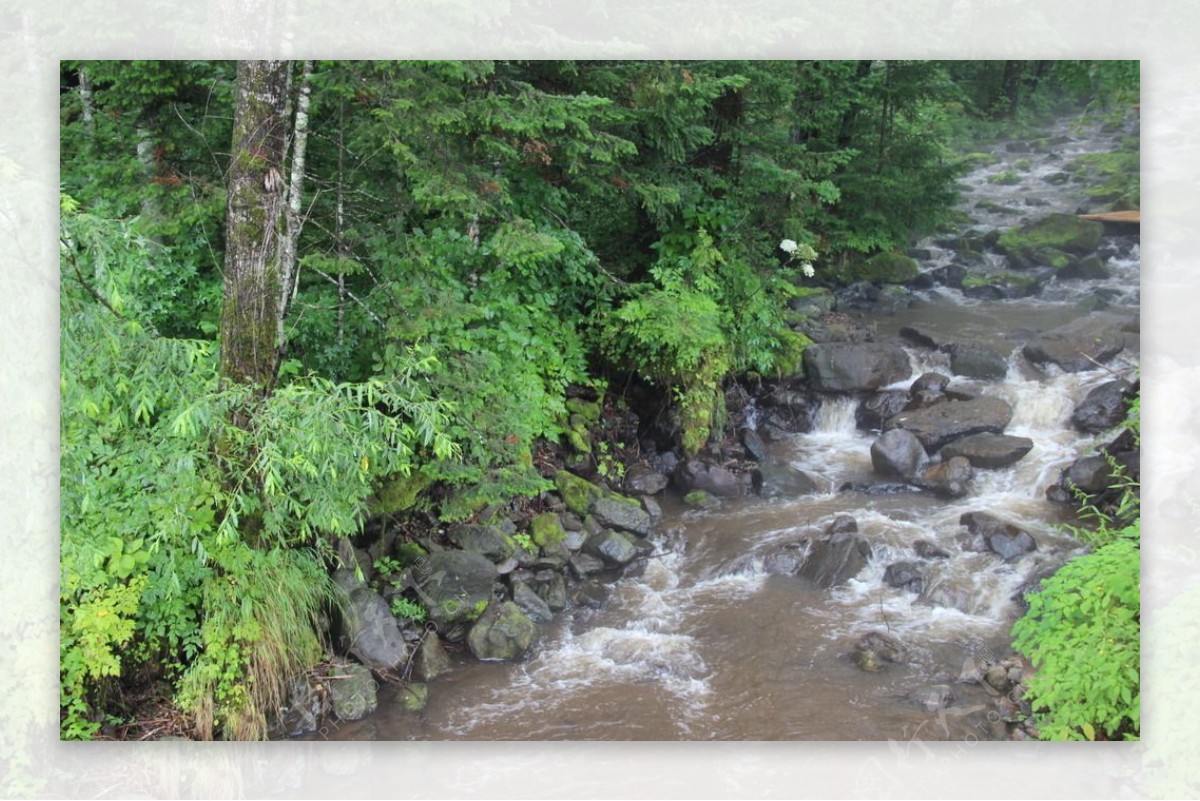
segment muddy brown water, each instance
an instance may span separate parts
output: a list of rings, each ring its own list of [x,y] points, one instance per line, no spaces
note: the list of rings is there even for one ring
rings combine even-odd
[[[964,662],[977,653],[1010,654],[1009,631],[1020,610],[1011,598],[1022,582],[1067,560],[1081,548],[1060,526],[1074,521],[1063,507],[1045,501],[1045,492],[1065,466],[1104,439],[1075,432],[1068,421],[1075,404],[1116,371],[1130,378],[1138,357],[1134,347],[1106,368],[1071,374],[1033,369],[1018,355],[1027,338],[1083,315],[1078,302],[1097,290],[1093,283],[1075,282],[1026,301],[976,301],[944,288],[926,291],[909,310],[874,320],[878,340],[891,340],[902,326],[917,324],[945,338],[982,339],[1012,354],[1006,380],[985,382],[955,378],[952,385],[1002,397],[1015,408],[1007,433],[1032,438],[1035,449],[1010,469],[977,471],[974,489],[967,498],[950,502],[926,494],[870,495],[835,490],[844,483],[871,479],[870,433],[854,429],[854,399],[828,397],[818,416],[816,430],[773,445],[772,455],[814,475],[825,491],[791,499],[740,498],[708,511],[690,510],[668,497],[660,530],[680,526],[682,535],[659,539],[656,554],[612,582],[602,609],[571,608],[541,628],[539,642],[524,662],[486,665],[459,654],[455,669],[431,682],[428,705],[419,713],[407,712],[384,690],[378,711],[363,722],[329,724],[316,738],[345,739],[654,740],[922,740],[990,738],[994,707],[983,690],[954,682]],[[766,574],[762,557],[775,546],[811,535],[842,513],[853,515],[875,550],[865,570],[844,585],[825,591],[795,577]],[[976,509],[989,511],[1032,532],[1040,549],[1012,563],[961,548],[959,516]],[[908,644],[911,660],[879,673],[863,673],[846,658],[855,640],[868,631],[888,631]],[[887,564],[912,556],[912,543],[930,539],[952,555],[928,564],[927,599],[882,583]],[[1123,310],[1137,309],[1138,250],[1115,242],[1108,287]],[[946,708],[930,709],[911,695],[938,684],[950,684],[957,698]],[[912,374],[899,388],[929,369],[950,373],[942,354],[911,350]],[[1077,201],[1067,192],[1046,188],[1038,196],[1064,208]],[[930,270],[952,256],[931,244]],[[1077,151],[1104,148],[1103,140],[1067,144]],[[981,192],[987,181],[975,174],[967,182]]]

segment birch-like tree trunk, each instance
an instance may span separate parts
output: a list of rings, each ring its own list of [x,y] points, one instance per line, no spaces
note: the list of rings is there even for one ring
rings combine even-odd
[[[80,99],[85,132],[89,141],[93,140],[95,135],[95,109],[93,89],[89,75],[85,67],[80,66],[78,72]]]
[[[278,346],[281,352],[286,345],[285,319],[291,302],[295,295],[299,279],[298,244],[304,220],[301,214],[312,83],[313,62],[307,59],[304,63],[299,89],[293,133],[291,169],[288,185],[288,203],[286,213],[286,235],[282,245],[281,260],[282,290],[280,294],[277,317],[277,332]]]
[[[264,395],[272,390],[278,367],[280,297],[283,292],[281,257],[286,236],[282,219],[285,206],[283,171],[289,121],[285,114],[289,61],[242,61],[238,63],[232,148],[228,179],[223,305],[221,323],[221,380],[255,385]]]

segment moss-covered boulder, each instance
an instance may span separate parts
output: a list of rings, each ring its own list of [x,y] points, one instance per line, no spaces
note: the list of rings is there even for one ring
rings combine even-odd
[[[421,492],[428,488],[432,482],[430,478],[419,472],[415,472],[409,476],[397,475],[389,477],[381,482],[373,495],[368,501],[368,511],[372,516],[398,513],[412,508]]]
[[[851,269],[851,279],[857,281],[869,281],[875,283],[905,283],[914,279],[920,274],[920,269],[916,260],[906,255],[898,253],[879,253]]]
[[[1040,248],[1047,248],[1081,256],[1087,255],[1096,250],[1103,234],[1103,225],[1096,221],[1080,219],[1069,214],[1053,214],[1039,220],[1005,231],[1000,237],[996,246],[999,251],[1008,255],[1019,254],[1031,259],[1033,253]]]
[[[491,603],[472,627],[467,637],[467,643],[473,655],[481,661],[514,661],[522,658],[531,646],[536,632],[536,624],[512,601],[500,603]]]
[[[543,549],[555,547],[563,543],[567,536],[558,513],[549,512],[534,516],[530,522],[530,536],[534,543]]]
[[[582,517],[588,514],[592,503],[605,495],[604,490],[597,486],[565,470],[560,470],[555,474],[554,483],[569,510]]]
[[[969,275],[963,279],[961,286],[963,293],[969,297],[985,299],[1008,299],[1025,297],[1036,295],[1041,289],[1041,284],[1035,276],[1014,273],[1005,271],[986,275]]]

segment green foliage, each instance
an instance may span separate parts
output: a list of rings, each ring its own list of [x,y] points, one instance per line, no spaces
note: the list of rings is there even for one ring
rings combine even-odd
[[[324,651],[320,636],[324,628],[322,616],[340,598],[321,561],[308,551],[273,549],[265,552],[237,543],[212,553],[216,570],[203,584],[204,619],[201,628],[203,650],[180,679],[177,704],[191,716],[197,737],[208,740],[221,733],[225,739],[258,740],[267,738],[270,716],[285,704],[293,677],[317,662]]]
[[[1014,647],[1030,656],[1038,671],[1029,683],[1028,697],[1036,710],[1039,732],[1043,739],[1136,739],[1140,724],[1140,646],[1139,549],[1135,540],[1119,539],[1069,563],[1044,583],[1042,591],[1029,597],[1031,609],[1014,625]]]
[[[390,606],[392,613],[397,619],[412,621],[418,623],[424,623],[428,616],[428,610],[420,603],[401,596],[396,596],[392,601]]]
[[[1040,737],[1054,740],[1137,739],[1140,728],[1140,524],[1137,484],[1118,478],[1122,496],[1115,514],[1092,513],[1098,524],[1089,534],[1073,529],[1097,550],[1075,558],[1042,584],[1042,590],[1029,596],[1030,609],[1013,627],[1014,647],[1030,657],[1038,671],[1030,680],[1028,696],[1036,713]],[[1134,401],[1124,425],[1137,434],[1140,427],[1140,397]]]
[[[418,384],[433,361],[412,351],[394,364],[395,372],[358,384],[337,384],[314,377],[299,378],[263,400],[241,387],[218,387],[214,343],[157,336],[149,322],[153,315],[137,292],[137,269],[146,257],[146,244],[125,225],[84,214],[66,197],[62,222],[63,271],[61,360],[61,566],[60,593],[63,736],[93,735],[114,679],[141,660],[155,659],[170,677],[191,682],[183,695],[204,735],[257,736],[278,684],[312,648],[279,650],[272,637],[313,644],[288,626],[312,626],[312,611],[329,600],[323,569],[310,548],[328,549],[328,535],[356,532],[376,477],[409,472],[425,461],[453,459],[457,447],[446,434],[445,405],[425,394]],[[304,597],[257,590],[260,574],[264,582],[316,594]],[[233,422],[249,411],[256,423],[249,429]],[[247,690],[246,676],[258,676]]]

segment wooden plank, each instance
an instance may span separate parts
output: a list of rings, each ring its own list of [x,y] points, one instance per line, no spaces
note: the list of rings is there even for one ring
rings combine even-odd
[[[1114,223],[1136,224],[1140,224],[1140,210],[1131,210],[1127,211],[1121,211],[1078,215],[1080,219]]]

